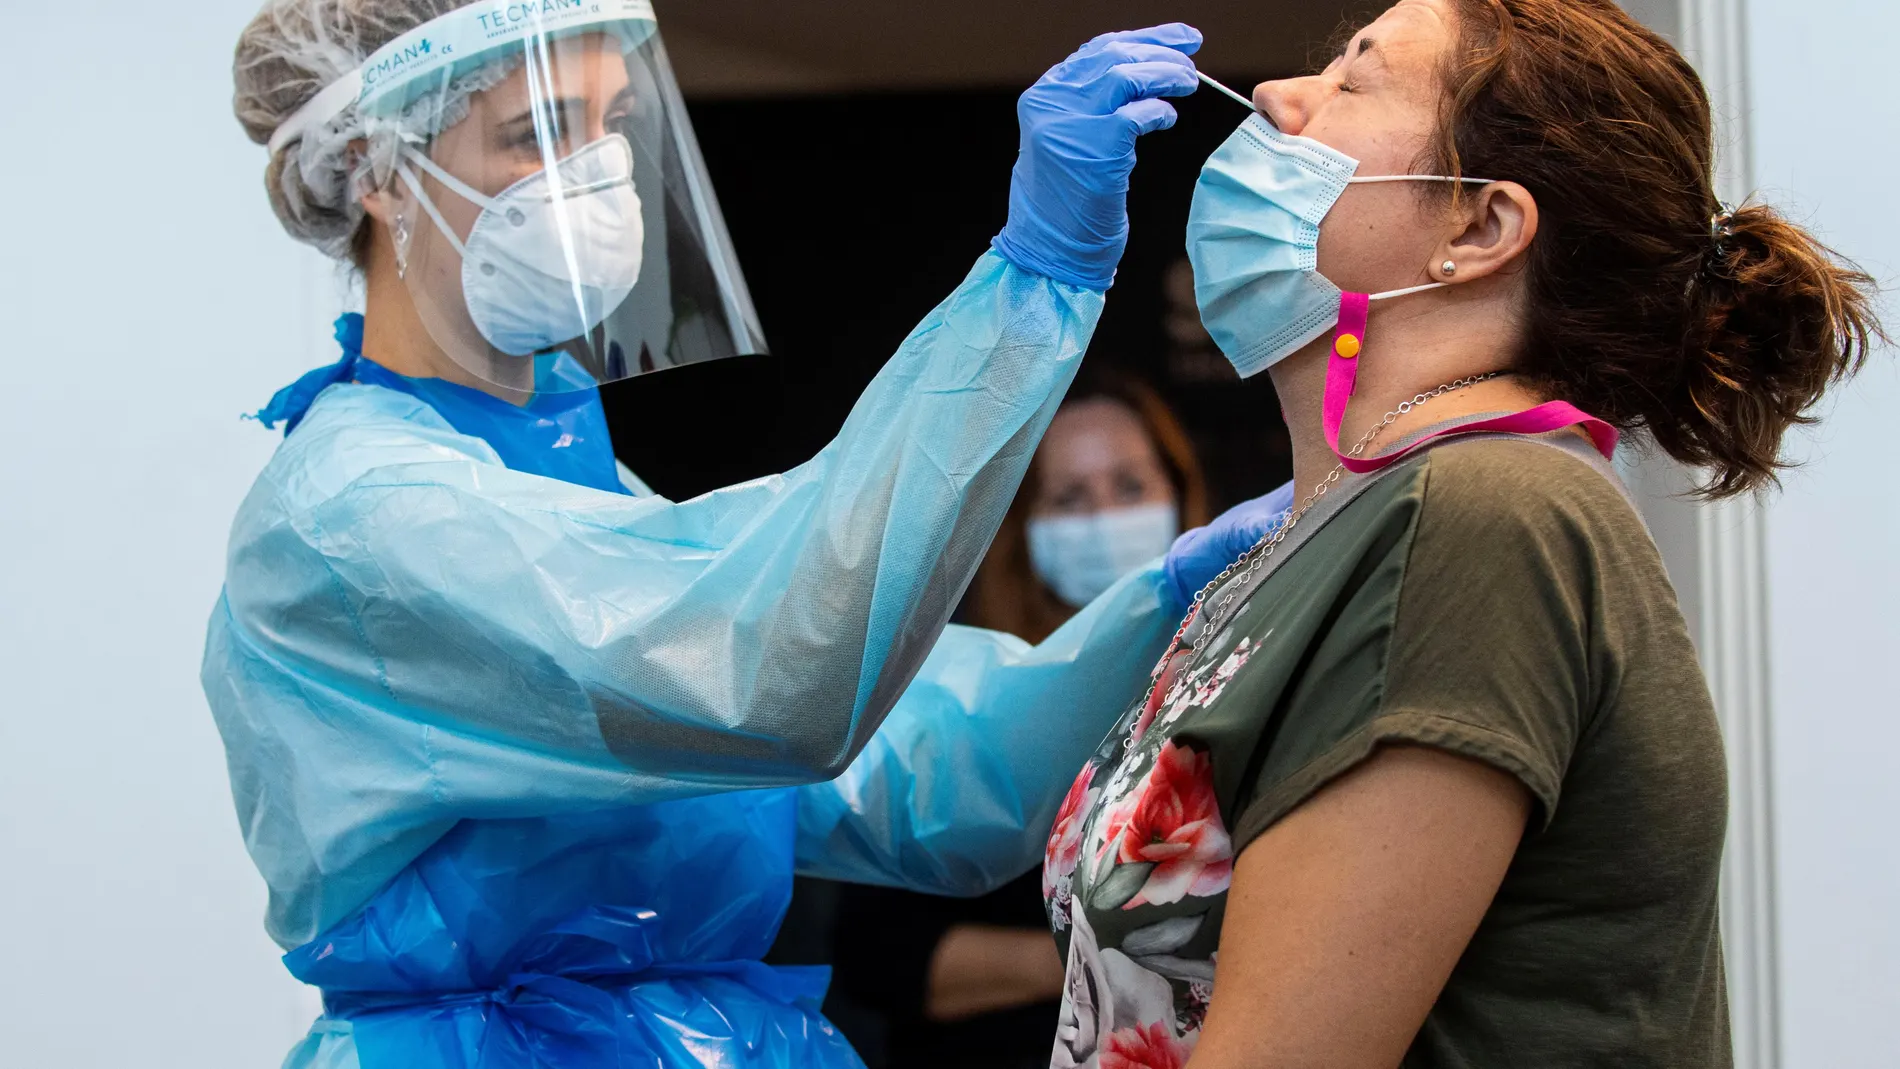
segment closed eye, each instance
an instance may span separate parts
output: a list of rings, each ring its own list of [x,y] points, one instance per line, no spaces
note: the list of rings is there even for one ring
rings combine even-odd
[[[1338,88],[1338,92],[1347,93],[1359,92],[1360,83],[1351,76],[1355,59],[1375,52],[1378,48],[1377,42],[1369,36],[1359,40],[1355,46],[1350,46],[1342,52],[1336,63],[1342,66]],[[1381,54],[1374,56],[1374,61],[1383,58]]]

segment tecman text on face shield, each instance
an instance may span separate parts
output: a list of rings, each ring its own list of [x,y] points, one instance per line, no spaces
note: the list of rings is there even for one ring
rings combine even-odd
[[[365,66],[361,70],[362,85],[364,93],[390,76],[403,74],[416,63],[434,56],[433,44],[429,38],[423,39]]]
[[[589,0],[527,0],[498,6],[477,16],[479,22],[486,31],[510,27],[523,21],[537,19],[545,15],[562,13],[582,8]]]

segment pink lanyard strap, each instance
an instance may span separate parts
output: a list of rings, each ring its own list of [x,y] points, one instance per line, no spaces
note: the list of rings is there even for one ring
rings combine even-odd
[[[1397,451],[1368,458],[1351,458],[1340,452],[1339,437],[1346,409],[1356,383],[1358,358],[1364,347],[1370,304],[1369,294],[1344,292],[1333,346],[1330,353],[1323,406],[1323,427],[1327,443],[1346,469],[1357,474],[1376,471],[1397,461],[1434,439],[1478,433],[1540,434],[1580,425],[1589,435],[1598,451],[1607,459],[1612,459],[1619,437],[1617,429],[1563,401],[1550,401],[1517,413],[1465,423],[1429,434]]]

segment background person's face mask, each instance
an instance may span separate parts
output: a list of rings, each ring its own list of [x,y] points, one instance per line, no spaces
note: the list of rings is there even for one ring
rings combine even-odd
[[[1127,573],[1166,553],[1180,532],[1178,510],[1170,503],[1109,510],[1080,516],[1065,516],[1029,520],[1027,530],[1032,570],[1064,603],[1077,608],[1087,605]]]
[[[1259,373],[1321,336],[1338,322],[1342,290],[1317,271],[1317,245],[1321,223],[1350,184],[1400,181],[1488,183],[1486,179],[1409,175],[1355,177],[1359,162],[1313,139],[1284,134],[1258,113],[1249,117],[1208,160],[1196,186],[1187,232],[1188,253],[1194,270],[1197,302],[1206,329],[1243,378]],[[1438,282],[1371,295],[1374,301],[1446,285]]]
[[[460,181],[420,152],[405,150],[405,158],[482,210],[465,243],[456,236],[405,162],[398,171],[432,220],[461,256],[464,297],[471,320],[489,344],[504,354],[524,356],[543,351],[592,331],[628,297],[639,277],[643,261],[644,227],[640,200],[632,182],[632,150],[625,136],[612,134],[581,148],[549,169],[538,171],[491,198]]]

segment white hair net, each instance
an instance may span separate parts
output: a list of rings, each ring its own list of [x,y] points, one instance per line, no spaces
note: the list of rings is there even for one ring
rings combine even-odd
[[[358,194],[389,182],[402,141],[422,142],[467,117],[470,96],[504,81],[520,63],[519,56],[499,58],[457,78],[446,93],[429,93],[395,116],[364,117],[354,105],[283,146],[268,162],[265,183],[274,210],[292,236],[339,260],[353,260],[364,217]],[[253,141],[267,145],[277,129],[327,86],[359,67],[374,51],[415,27],[466,5],[467,0],[269,0],[240,36],[234,64],[234,113]],[[351,144],[361,141],[367,151],[354,151]]]

